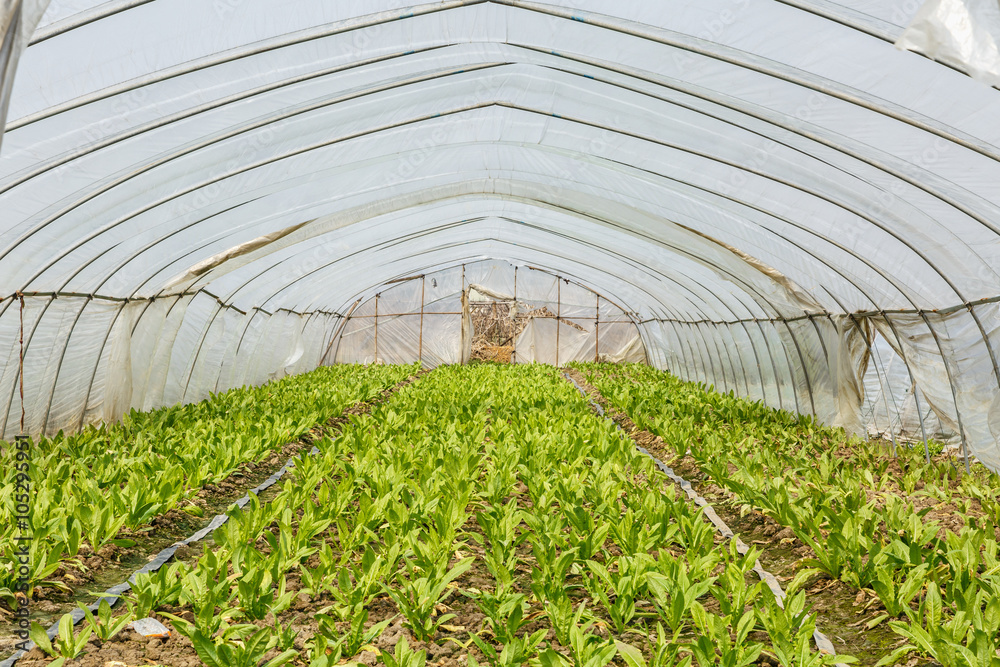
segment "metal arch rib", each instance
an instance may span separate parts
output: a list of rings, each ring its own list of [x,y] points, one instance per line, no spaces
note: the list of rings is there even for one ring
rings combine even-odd
[[[644,137],[638,136],[636,136],[634,137],[643,140],[652,141],[651,139]],[[904,240],[904,245],[905,245],[915,252],[916,252],[915,248],[907,243],[906,244]],[[759,133],[754,131],[747,128],[743,128],[745,131],[757,134],[759,134]],[[821,196],[810,190],[803,190],[817,196]],[[708,156],[703,154],[700,156],[705,157],[708,159],[713,159],[712,156]],[[938,270],[939,275],[942,275],[942,279],[943,277],[947,282],[947,278],[939,271]],[[595,125],[595,127],[598,127],[604,129],[610,129],[599,125]],[[960,293],[959,294],[956,289],[956,292],[957,293],[958,293],[961,300],[962,298],[963,302],[965,300]],[[99,193],[91,195],[91,197],[96,196],[101,193]],[[872,222],[872,220],[866,217],[864,218],[870,221],[868,222]],[[925,257],[922,257],[922,260],[923,258],[925,262],[928,261]],[[217,139],[217,141],[219,141],[223,140],[224,137],[222,138]],[[1000,373],[998,373],[998,380],[1000,380]],[[684,150],[676,147],[672,147],[680,150]],[[157,165],[153,165],[148,168],[152,168]],[[372,130],[373,133],[379,130]],[[700,113],[706,113],[704,112],[699,110]],[[724,121],[725,122],[729,122],[722,119],[719,119]],[[670,102],[672,102],[668,100],[666,100],[664,101]],[[902,240],[898,237],[897,238],[898,240]],[[500,106],[506,106],[501,104]],[[794,149],[793,147],[793,150],[797,150],[799,149]],[[54,218],[50,218],[51,221]],[[996,366],[996,363],[994,363],[994,366]],[[16,245],[12,247],[12,248],[17,246]],[[523,109],[521,110],[527,110],[525,109],[521,108]],[[302,113],[300,112],[295,112],[298,113]],[[578,122],[582,122],[580,121],[575,121]],[[694,152],[692,151],[687,151],[690,152]],[[9,252],[10,252],[10,250],[6,251]],[[836,202],[832,202],[830,203],[834,203]],[[954,286],[952,286],[953,288],[954,290]],[[768,137],[769,139],[771,138],[769,137]],[[367,95],[367,90],[366,93]],[[734,165],[729,165],[732,166]],[[793,186],[794,188],[794,183]],[[44,227],[44,222],[43,225]]]
[[[690,154],[744,171],[796,190],[803,192],[844,210],[868,222],[894,238],[908,248],[931,268],[956,294],[962,303],[968,301],[948,277],[930,261],[928,257],[898,234],[870,216],[828,196],[751,168],[696,151],[633,133],[608,128],[581,120],[563,117],[569,122],[617,132],[623,135]],[[213,183],[273,162],[350,139],[353,135],[302,148],[240,168],[196,186],[191,187],[150,204],[112,224],[109,228],[117,226],[142,213],[188,193],[196,191]],[[28,282],[36,278],[55,261],[76,249],[102,232],[98,231],[78,242],[35,273]],[[535,110],[507,104],[490,103],[485,105],[472,105],[473,107],[498,106],[514,109],[528,113],[542,113]],[[413,124],[445,114],[435,114],[428,117],[419,117],[393,126]],[[469,109],[463,108],[449,113],[457,114]],[[1000,370],[995,369],[995,373],[1000,383]],[[98,193],[93,193],[89,198],[96,197]],[[361,133],[369,134],[380,130]],[[985,332],[979,324],[985,339]],[[112,186],[106,186],[105,191]]]
[[[74,108],[148,85],[262,53],[338,34],[364,29],[411,18],[482,4],[496,4],[547,15],[569,21],[575,21],[686,51],[778,79],[834,97],[918,128],[996,160],[1000,158],[995,148],[936,126],[932,120],[908,116],[903,112],[880,106],[877,99],[865,99],[855,89],[854,94],[809,81],[798,72],[781,71],[780,64],[747,54],[747,61],[738,57],[742,52],[703,40],[696,46],[638,29],[642,24],[626,25],[628,21],[608,16],[574,14],[553,6],[515,0],[449,0],[431,4],[420,5],[393,12],[389,16],[378,18],[358,17],[344,25],[302,31],[273,38],[266,43],[249,45],[180,65],[133,80],[10,122],[6,129],[10,131]],[[677,36],[695,40],[691,35],[672,33]],[[749,57],[761,61],[751,63]],[[902,108],[918,116],[913,110]]]
[[[419,5],[388,13],[392,15],[378,19],[360,20],[368,17],[360,17],[342,22],[348,25],[321,26],[275,37],[262,43],[253,43],[160,70],[132,80],[124,82],[8,122],[5,131],[12,131],[76,108],[150,85],[223,64],[233,62],[259,54],[332,36],[378,26],[415,17],[447,11],[451,9],[489,3],[493,0],[443,0],[436,3]]]
[[[923,183],[878,160],[811,132],[753,110],[751,106],[743,107],[679,83],[671,83],[603,62],[562,53],[553,54],[529,45],[509,44],[515,48],[550,55],[572,62],[601,69],[691,96],[793,133],[855,159],[927,193],[975,220],[995,233],[1000,234],[1000,229],[988,219],[942,192]],[[40,174],[118,142],[216,108],[318,77],[400,57],[455,46],[461,43],[452,42],[415,51],[356,62],[272,83],[163,118],[54,159],[0,187],[0,194]],[[691,105],[634,87],[564,69],[540,64],[536,66],[595,81],[654,99],[704,116],[761,137],[818,161],[828,164],[820,158],[781,140]],[[319,106],[331,105],[384,91],[448,76],[457,72],[445,70],[432,75],[372,88],[353,94],[343,95]],[[512,62],[495,62],[466,67],[461,73],[512,64]],[[252,122],[236,133],[224,133],[213,141],[220,142],[238,134],[258,128]],[[284,118],[310,112],[312,108],[307,107],[277,116]]]
[[[142,252],[143,251],[140,251],[138,252],[127,260],[123,264],[128,262],[135,258],[136,256]],[[760,134],[758,132],[745,128],[744,129],[748,132],[758,134]],[[153,246],[151,245],[155,245],[156,242],[153,243],[148,245],[144,248],[144,250],[149,248]],[[713,191],[709,191],[712,192],[718,196],[725,196]],[[198,223],[196,222],[197,223],[192,223],[192,225],[189,225],[189,227],[194,225]],[[693,186],[690,184],[688,184],[689,186],[694,187],[699,187],[697,186]],[[660,174],[661,177],[666,178],[668,178],[661,175]],[[179,233],[179,229],[177,232],[173,232],[175,233]],[[744,202],[739,202],[744,204],[746,203]],[[160,237],[163,238],[167,238],[165,237]],[[980,328],[982,328],[981,326],[980,324]],[[962,296],[960,295],[959,295],[960,297]],[[995,362],[994,365],[996,365]],[[792,149],[795,150],[797,149]],[[738,200],[733,200],[736,201]]]
[[[113,3],[105,3],[95,7],[90,10],[71,15],[64,19],[36,30],[31,39],[29,46],[41,43],[47,40],[69,32],[76,29],[154,1],[155,0],[124,0],[111,7],[106,6]]]

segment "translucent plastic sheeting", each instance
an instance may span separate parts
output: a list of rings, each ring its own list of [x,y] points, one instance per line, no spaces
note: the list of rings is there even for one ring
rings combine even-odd
[[[426,329],[421,345],[420,315],[414,315],[378,318],[379,336],[377,351],[375,343],[375,328],[376,318],[350,319],[338,344],[337,363],[411,363],[421,358],[425,367],[432,368],[440,365],[462,363],[462,338],[461,315],[448,315],[425,313],[424,318]]]
[[[553,365],[567,363],[578,359],[579,353],[592,332],[580,330],[554,318],[532,318],[516,342],[516,358],[518,363],[543,363]]]
[[[886,323],[873,320],[879,331],[901,356],[905,357],[916,382],[944,427],[961,435],[969,453],[994,470],[1000,469],[1000,452],[996,445],[1000,440],[1000,434],[994,426],[1000,421],[1000,405],[992,388],[995,381],[993,365],[995,350],[1000,349],[1000,304],[986,303],[974,307],[948,312],[901,316],[894,315],[888,319],[902,335],[900,341],[894,340]],[[988,333],[985,338],[974,335],[981,327]]]
[[[896,43],[898,47],[919,52],[965,71],[973,77],[989,85],[1000,85],[1000,0],[926,0],[908,28]]]
[[[48,0],[0,0],[0,127],[4,126],[13,86],[16,70],[21,54],[28,43],[30,37],[41,19]],[[2,132],[0,132],[0,146],[2,143]]]
[[[264,382],[315,368],[320,362],[336,317],[318,314],[303,316],[282,312],[269,314],[257,310],[246,314],[221,306],[215,299],[202,294],[190,297],[123,303],[83,297],[26,298],[23,314],[26,337],[31,336],[24,355],[25,431],[38,434],[77,429],[86,424],[119,419],[128,409],[149,409],[174,403],[196,401],[230,387]],[[0,330],[15,333],[0,339],[0,348],[7,353],[3,374],[4,434],[8,439],[20,431],[21,402],[18,385],[20,309],[16,301],[0,316]]]
[[[650,363],[672,370],[685,379],[712,386],[716,389],[759,400],[775,408],[816,415],[823,422],[843,427],[851,433],[864,433],[860,412],[864,389],[862,376],[867,354],[865,335],[848,318],[816,317],[793,321],[757,321],[728,324],[675,322],[658,324],[650,348],[670,351],[666,357],[653,356]],[[644,327],[647,332],[655,327],[651,322]]]
[[[379,293],[356,308],[335,344],[337,348],[336,360],[340,363],[410,363],[419,360],[429,369],[441,364],[460,363],[466,359],[475,333],[463,294],[473,293],[481,301],[492,299],[513,302],[521,318],[535,311],[546,314],[528,318],[524,329],[514,344],[514,359],[519,363],[562,364],[577,360],[646,361],[646,353],[637,327],[617,305],[584,286],[544,271],[497,260],[485,260],[443,269],[384,286]],[[450,312],[429,308],[431,303],[450,304],[459,310]],[[451,286],[452,293],[443,292],[444,286]],[[427,286],[435,286],[432,294],[428,292]],[[462,319],[467,318],[467,326],[463,329]]]
[[[556,335],[556,320],[551,318],[532,318],[516,342],[516,363],[530,363],[563,364],[575,361],[590,361],[599,360],[612,363],[646,363],[646,353],[635,326],[630,323],[610,323],[605,325],[599,341],[595,330],[581,330],[566,322],[558,322],[559,336]],[[601,350],[598,354],[598,343]]]
[[[638,330],[631,322],[623,322],[605,321],[600,324],[599,330],[595,329],[594,335],[588,336],[577,352],[577,358],[582,361],[595,359],[606,362],[615,363],[647,363],[647,357],[646,350]]]
[[[904,361],[880,335],[872,342],[872,352],[864,378],[865,398],[862,410],[862,421],[866,426],[869,434],[889,438],[894,434],[909,440],[922,440],[925,430],[929,438],[956,444],[958,436],[955,432],[944,428],[928,404],[927,400],[913,383]]]
[[[1000,92],[893,43],[918,9],[915,1],[875,0],[487,1],[451,0],[403,6],[393,0],[206,2],[202,0],[74,0],[49,6],[12,79],[7,64],[0,89],[12,91],[0,158],[0,339],[8,354],[2,378],[7,437],[18,428],[16,291],[25,292],[25,427],[49,430],[118,415],[125,405],[151,407],[338,361],[433,355],[439,364],[469,358],[448,328],[469,344],[469,321],[460,315],[465,285],[491,281],[488,267],[464,279],[454,268],[486,260],[538,267],[613,299],[628,317],[650,362],[686,377],[858,430],[868,347],[874,326],[905,361],[929,406],[988,465],[1000,467],[1000,384],[994,311],[1000,295]],[[587,293],[551,294],[558,284],[541,278],[533,304],[564,303],[567,317],[587,312]],[[376,294],[398,299],[399,316],[376,335],[362,315]],[[440,285],[423,285],[424,326],[413,323],[414,292],[390,293],[396,279],[433,273]],[[49,3],[24,0],[18,6],[37,17]]]

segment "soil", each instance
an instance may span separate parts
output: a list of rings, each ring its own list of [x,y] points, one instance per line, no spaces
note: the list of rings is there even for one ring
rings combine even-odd
[[[495,581],[484,562],[485,549],[468,535],[482,532],[473,513],[463,527],[464,544],[460,543],[449,566],[470,555],[477,555],[474,565],[455,581],[455,591],[437,607],[438,614],[456,614],[430,642],[416,640],[406,627],[395,603],[387,596],[378,596],[366,608],[369,613],[368,627],[387,619],[392,621],[374,643],[375,648],[392,653],[397,643],[405,637],[411,649],[427,651],[427,665],[434,667],[466,667],[470,653],[481,664],[485,664],[485,656],[469,641],[469,633],[480,633],[488,626],[474,599],[477,591],[492,591]],[[194,667],[202,664],[191,642],[174,630],[167,639],[146,639],[128,629],[106,642],[90,641],[79,658],[65,662],[67,667],[106,667],[115,661],[124,662],[126,666],[161,665],[172,667]],[[314,597],[302,592],[294,600],[291,607],[276,619],[270,615],[255,625],[291,627],[297,636],[293,647],[306,655],[305,644],[317,634],[319,625],[314,616],[332,604],[332,599],[327,592]],[[522,630],[528,634],[544,628],[548,630],[546,638],[558,650],[569,651],[559,645],[545,615],[543,606],[531,599],[531,547],[526,540],[517,549],[519,566],[514,574],[514,590],[526,595],[531,610],[524,615],[531,620]],[[40,667],[52,661],[37,648],[18,661],[18,667]],[[566,578],[569,585],[579,585],[569,594],[575,605],[587,597],[580,574],[572,574]],[[592,605],[587,607],[604,620],[590,631],[602,637],[610,637],[608,618]],[[374,666],[378,658],[375,653],[364,651],[347,659]],[[190,609],[179,607],[163,607],[160,611],[194,620]],[[521,507],[531,507],[531,501],[525,486],[521,484],[515,497]],[[288,574],[287,591],[301,591],[302,587],[298,574]],[[707,598],[705,607],[711,611],[717,611],[716,600]],[[332,544],[336,544],[332,529],[321,536]],[[170,627],[169,618],[154,612],[154,617]],[[311,567],[318,565],[318,558],[314,555],[305,564]],[[268,660],[280,653],[275,649],[264,657]],[[290,664],[304,666],[306,662],[298,659]],[[607,544],[613,556],[618,549]],[[265,541],[261,539],[262,550],[267,550]],[[603,560],[598,554],[594,560]],[[642,642],[632,640],[641,647]]]

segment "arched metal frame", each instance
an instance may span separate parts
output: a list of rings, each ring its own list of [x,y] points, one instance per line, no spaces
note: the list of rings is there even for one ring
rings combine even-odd
[[[995,300],[992,294],[975,302],[921,246],[898,232],[887,222],[844,200],[799,182],[790,181],[763,167],[757,168],[726,159],[722,154],[699,151],[624,127],[561,115],[552,117],[577,127],[690,154],[840,208],[847,214],[876,228],[904,247],[950,288],[956,301],[937,305],[936,309],[923,304],[922,296],[870,258],[840,241],[832,228],[829,233],[768,209],[743,194],[707,189],[693,179],[682,180],[644,168],[639,163],[615,166],[644,174],[666,188],[682,187],[701,190],[709,200],[719,200],[820,241],[823,248],[835,248],[896,289],[909,308],[891,308],[872,292],[879,288],[864,282],[830,258],[797,241],[788,233],[756,223],[757,231],[822,265],[872,305],[869,312],[852,311],[830,290],[819,301],[837,304],[838,312],[829,307],[800,315],[788,312],[788,304],[776,303],[740,273],[734,273],[699,251],[669,243],[624,222],[562,209],[588,225],[602,225],[632,235],[637,242],[709,267],[735,290],[720,299],[715,283],[628,262],[655,282],[671,286],[654,290],[636,286],[636,297],[643,300],[630,306],[648,350],[652,342],[642,324],[655,322],[670,327],[685,367],[698,368],[721,382],[723,390],[740,392],[739,374],[743,375],[742,392],[750,393],[752,368],[725,343],[724,335],[735,336],[731,327],[738,325],[750,343],[763,395],[768,394],[761,358],[769,358],[780,407],[816,413],[814,383],[803,345],[791,322],[809,320],[823,354],[829,355],[817,318],[830,318],[832,314],[880,318],[891,330],[901,351],[903,338],[893,322],[891,313],[919,314],[942,357],[948,375],[962,439],[966,437],[953,369],[938,331],[927,313],[949,307],[965,307],[979,332],[992,366],[993,377],[1000,388],[1000,367],[989,334],[974,305]],[[529,116],[551,115],[547,110],[496,99],[335,137],[320,145],[308,146],[232,169],[136,208],[129,215],[98,222],[95,230],[60,250],[47,264],[17,276],[7,295],[18,289],[46,300],[31,329],[25,333],[27,351],[38,327],[57,297],[87,296],[64,337],[42,422],[45,426],[74,331],[92,299],[106,298],[122,301],[108,327],[90,373],[91,387],[81,410],[82,425],[107,340],[129,301],[147,301],[133,326],[133,332],[156,297],[175,299],[174,304],[200,293],[214,297],[218,303],[194,348],[200,352],[217,317],[227,309],[250,313],[237,346],[237,355],[257,314],[266,316],[279,310],[304,317],[303,326],[322,326],[327,330],[343,320],[343,307],[377,285],[364,285],[341,304],[302,309],[297,305],[281,306],[297,283],[303,283],[382,245],[405,242],[402,237],[329,262],[287,284],[275,286],[269,295],[257,294],[271,267],[267,266],[248,276],[238,289],[217,297],[207,289],[211,277],[180,293],[161,290],[144,295],[162,269],[179,261],[177,254],[166,257],[166,262],[146,273],[146,278],[128,294],[102,293],[101,288],[127,266],[167,246],[169,239],[257,201],[250,198],[216,212],[207,207],[184,225],[173,228],[115,263],[97,289],[81,295],[72,291],[73,280],[116,248],[113,244],[91,255],[57,285],[45,283],[43,289],[35,289],[49,268],[72,253],[80,253],[97,244],[99,237],[181,197],[315,149],[399,129],[418,128],[433,120],[498,107]],[[827,81],[730,46],[583,10],[515,0],[456,0],[391,10],[299,34],[291,34],[167,68],[13,120],[6,131],[16,138],[18,130],[157,83],[335,35],[359,33],[388,24],[485,5],[505,7],[511,12],[525,12],[561,22],[579,23],[761,75],[884,116],[993,162],[1000,162],[1000,149],[994,144],[878,97],[828,79]],[[978,224],[995,237],[1000,230],[990,219],[999,211],[998,202],[986,200],[969,191],[960,192],[924,168],[917,176],[912,164],[865,150],[818,127],[735,101],[719,93],[653,72],[639,71],[625,63],[613,63],[573,53],[546,51],[537,44],[507,42],[513,53],[534,54],[566,63],[562,66],[532,62],[543,71],[580,79],[580,85],[603,85],[704,116],[812,158],[815,145],[875,170],[894,181],[922,192]],[[213,110],[247,101],[303,82],[407,59],[467,42],[434,43],[432,39],[420,48],[392,51],[272,82],[194,107],[184,109],[38,162],[33,168],[12,174],[0,172],[0,197],[53,172],[126,142],[141,140],[148,133]],[[43,218],[18,225],[13,238],[1,227],[0,263],[22,251],[21,245],[87,203],[126,187],[141,175],[235,137],[272,127],[281,117],[269,117],[252,124],[237,125],[200,143],[141,165],[126,176],[84,189]],[[421,76],[377,84],[309,106],[288,109],[283,117],[304,116],[327,107],[463,75],[481,75],[522,61],[475,63],[462,70],[431,71]],[[150,4],[150,0],[108,3],[53,25],[42,26],[33,44],[47,43],[112,17],[118,17]],[[835,9],[832,2],[821,7],[798,1],[781,0],[783,4],[881,41],[892,28],[851,11]],[[778,362],[764,323],[785,329],[794,350],[776,351],[790,375],[791,402],[782,395]],[[577,263],[600,274],[607,270],[580,255],[551,253],[553,260]],[[217,238],[183,250],[193,263],[202,260]],[[714,302],[705,312],[729,311],[731,317],[693,318],[685,313],[698,310],[708,299]],[[574,247],[612,255],[605,249],[574,237]],[[188,369],[182,395],[186,396],[194,373],[194,359]],[[249,306],[238,300],[244,287],[252,287]],[[710,344],[699,334],[702,326],[715,331]],[[801,373],[806,395],[800,398],[795,373]],[[533,228],[543,234],[561,235],[537,223]],[[4,424],[13,405],[13,391],[7,401]],[[478,223],[451,221],[452,229]],[[747,310],[747,316],[732,310],[736,303]],[[420,254],[413,255],[413,268],[422,261]],[[902,356],[912,379],[911,360]],[[585,156],[599,162],[607,159],[593,154]],[[683,310],[674,307],[679,297],[684,303]],[[763,347],[750,328],[757,327]],[[0,307],[0,318],[13,300]],[[271,300],[281,307],[268,311]],[[796,145],[782,137],[795,136]],[[508,240],[494,239],[502,247]]]

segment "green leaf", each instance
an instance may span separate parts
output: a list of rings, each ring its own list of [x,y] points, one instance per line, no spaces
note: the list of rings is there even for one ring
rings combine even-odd
[[[550,648],[538,654],[538,659],[541,667],[570,667],[570,662],[560,654]]]
[[[640,650],[633,646],[616,640],[616,644],[619,654],[629,667],[647,667],[647,664]]]
[[[808,568],[798,571],[793,579],[788,585],[786,589],[786,595],[792,596],[812,579],[821,574],[821,570],[818,568]]]
[[[755,614],[753,609],[750,609],[741,617],[737,624],[736,643],[741,644],[744,642],[749,632],[753,630],[755,623]]]
[[[29,634],[30,639],[42,650],[47,654],[51,656],[56,654],[51,642],[44,628],[36,622],[31,622]]]
[[[290,662],[298,657],[298,651],[291,649],[289,649],[280,654],[265,664],[264,667],[279,667]]]
[[[60,619],[58,626],[58,638],[65,641],[73,639],[74,630],[74,626],[71,614],[64,614]]]
[[[925,599],[926,607],[926,612],[928,627],[935,628],[939,626],[941,622],[942,608],[942,603],[940,594],[937,586],[934,582],[928,583],[928,591]]]
[[[890,618],[889,614],[881,614],[868,622],[865,626],[869,629],[873,629],[886,620]]]

